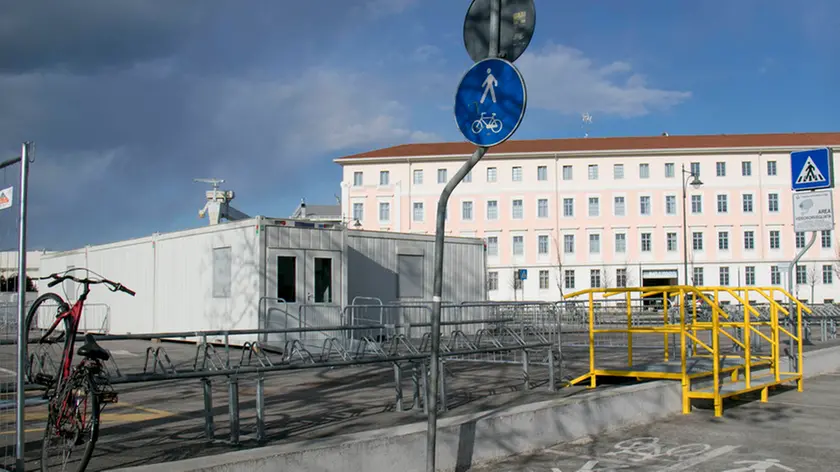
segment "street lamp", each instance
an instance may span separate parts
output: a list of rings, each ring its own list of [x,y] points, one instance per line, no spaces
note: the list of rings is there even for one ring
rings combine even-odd
[[[688,230],[687,225],[686,203],[687,185],[689,185],[689,179],[691,179],[690,185],[695,189],[704,184],[699,178],[699,176],[690,171],[686,171],[684,163],[682,165],[682,174],[683,178],[682,185],[682,205],[683,227],[683,246],[684,280],[684,285],[688,286],[688,260],[687,237]]]

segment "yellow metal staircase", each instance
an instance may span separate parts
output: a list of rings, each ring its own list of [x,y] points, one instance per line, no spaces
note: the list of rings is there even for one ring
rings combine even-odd
[[[761,401],[767,401],[769,390],[778,385],[795,382],[802,392],[802,314],[811,310],[780,287],[719,287],[663,286],[659,287],[588,289],[569,294],[564,298],[572,300],[587,296],[588,322],[589,372],[571,381],[572,385],[589,381],[590,388],[597,386],[597,377],[629,377],[639,379],[667,379],[681,381],[684,414],[690,413],[692,399],[704,399],[713,401],[716,416],[722,415],[723,399],[757,391],[761,391]],[[663,346],[662,361],[634,365],[634,336],[661,336]],[[613,361],[608,365],[597,356],[606,349],[597,343],[597,338],[604,335],[626,337],[627,359],[625,365],[618,365]],[[662,314],[661,321],[639,325],[639,306],[656,301]],[[600,308],[622,296],[626,320],[606,319]],[[725,301],[738,303],[743,312],[737,319],[721,307]],[[783,353],[795,368],[786,370],[782,367]],[[782,353],[783,336],[790,340],[788,352]],[[678,344],[679,356],[671,356],[671,343]],[[725,352],[722,342],[731,341],[730,353]],[[757,308],[760,304],[768,309],[764,316]],[[792,311],[777,300],[776,296],[781,296]],[[676,307],[670,307],[671,300],[676,300]],[[607,348],[614,352],[615,344]]]

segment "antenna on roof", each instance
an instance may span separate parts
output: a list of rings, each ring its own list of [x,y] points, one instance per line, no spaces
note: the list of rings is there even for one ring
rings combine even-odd
[[[587,138],[589,135],[589,127],[592,123],[593,118],[591,114],[586,112],[581,115],[581,125],[584,131],[584,138]]]
[[[219,189],[219,185],[225,182],[225,180],[224,179],[202,178],[196,178],[192,180],[197,183],[209,183],[213,186],[213,191],[217,191]]]

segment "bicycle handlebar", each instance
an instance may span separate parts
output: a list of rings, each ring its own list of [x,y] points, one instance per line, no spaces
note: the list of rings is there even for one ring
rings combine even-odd
[[[99,279],[79,278],[66,274],[60,275],[56,273],[44,277],[40,277],[41,280],[48,279],[52,279],[52,281],[48,283],[48,287],[52,287],[66,280],[71,280],[75,282],[89,285],[94,284],[106,284],[111,292],[120,291],[133,296],[137,293],[119,283],[111,281],[105,278]]]

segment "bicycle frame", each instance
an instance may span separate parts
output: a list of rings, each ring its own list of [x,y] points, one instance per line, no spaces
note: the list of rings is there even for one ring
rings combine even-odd
[[[58,315],[50,328],[41,339],[43,341],[52,333],[65,318],[70,318],[70,332],[66,333],[67,338],[62,357],[62,365],[54,384],[58,388],[63,380],[69,377],[71,370],[74,353],[75,338],[81,318],[85,301],[90,292],[90,285],[85,282],[82,293],[79,298],[70,309]]]

